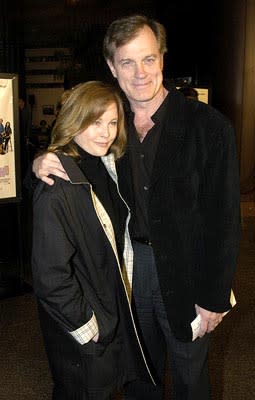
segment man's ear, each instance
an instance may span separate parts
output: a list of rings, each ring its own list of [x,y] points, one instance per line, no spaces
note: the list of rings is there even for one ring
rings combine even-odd
[[[107,64],[114,78],[116,78],[116,71],[114,66],[112,62],[108,60],[107,59]]]
[[[165,55],[161,54],[160,59],[160,63],[161,71],[163,71],[164,65],[164,56]]]

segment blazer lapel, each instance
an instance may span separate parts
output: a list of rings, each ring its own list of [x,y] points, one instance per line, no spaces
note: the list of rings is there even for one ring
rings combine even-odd
[[[184,111],[183,102],[177,93],[170,94],[169,103],[169,111],[167,120],[164,123],[160,137],[153,167],[151,179],[151,186],[153,186],[163,173],[171,173],[171,171],[174,166],[174,162],[181,150],[186,133],[186,125],[184,121]]]

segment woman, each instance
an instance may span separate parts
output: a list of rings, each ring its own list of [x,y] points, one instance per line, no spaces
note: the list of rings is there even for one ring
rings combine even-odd
[[[3,120],[4,119],[0,118],[0,154],[5,154],[4,147],[4,129]]]
[[[32,264],[35,293],[38,299],[39,314],[44,341],[54,383],[53,400],[63,400],[108,399],[115,390],[121,388],[125,383],[142,376],[149,377],[149,373],[136,332],[129,302],[133,255],[128,232],[129,211],[118,190],[115,166],[115,160],[123,154],[126,140],[124,125],[124,115],[121,101],[114,88],[97,81],[92,81],[76,86],[71,92],[61,109],[53,130],[51,143],[48,150],[57,154],[70,179],[66,181],[57,177],[53,186],[40,182],[35,190],[33,202],[34,218]]]
[[[11,152],[12,150],[11,138],[12,130],[10,124],[10,123],[8,120],[5,125],[4,134],[4,151],[7,152],[8,152],[9,144],[10,141],[11,148]]]

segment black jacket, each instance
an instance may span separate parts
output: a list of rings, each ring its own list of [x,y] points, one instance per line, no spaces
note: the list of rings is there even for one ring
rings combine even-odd
[[[236,265],[239,248],[240,222],[239,209],[239,180],[234,131],[230,123],[220,112],[210,106],[200,102],[187,99],[172,87],[169,93],[169,109],[166,115],[155,158],[149,190],[149,204],[148,209],[150,236],[155,256],[161,290],[170,326],[176,337],[181,340],[188,341],[192,338],[190,323],[196,317],[195,304],[215,312],[222,312],[231,308],[229,300],[233,276]],[[132,209],[134,205],[132,182],[132,173],[130,169],[129,146],[127,153],[118,163],[120,190]]]
[[[89,183],[72,158],[62,156],[61,160],[71,180],[70,183],[56,177],[54,186],[49,186],[40,181],[35,191],[33,203],[34,216],[32,266],[35,292],[39,303],[39,314],[47,353],[55,385],[55,399],[67,400],[102,399],[114,389],[135,378],[149,376],[134,324],[122,271],[117,256],[117,251],[110,219],[106,216],[98,213],[98,200],[93,192]],[[95,313],[99,332],[98,344],[91,341],[83,345],[74,339],[70,333],[87,323]]]

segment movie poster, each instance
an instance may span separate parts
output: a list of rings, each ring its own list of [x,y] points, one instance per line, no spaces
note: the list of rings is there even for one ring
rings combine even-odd
[[[19,156],[19,134],[18,111],[18,79],[17,75],[5,74],[0,74],[0,202],[16,201],[20,200],[20,179]]]

